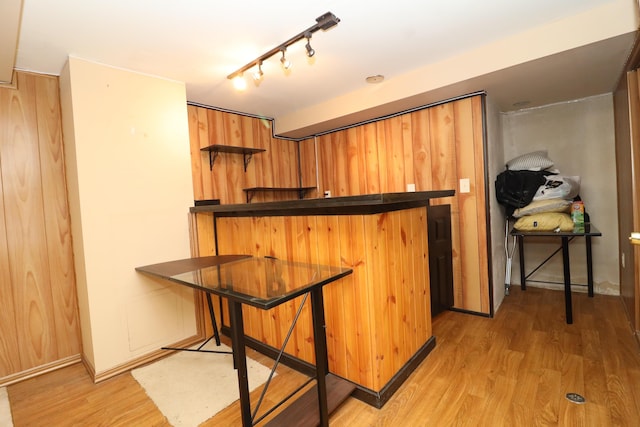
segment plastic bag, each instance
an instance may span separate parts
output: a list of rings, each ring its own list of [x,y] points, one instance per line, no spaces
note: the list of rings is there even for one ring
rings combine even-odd
[[[574,176],[548,175],[544,184],[539,187],[533,197],[533,201],[559,198],[570,200],[578,196],[580,188],[580,176]]]

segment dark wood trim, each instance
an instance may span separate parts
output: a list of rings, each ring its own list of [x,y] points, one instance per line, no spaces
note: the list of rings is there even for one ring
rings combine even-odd
[[[451,311],[472,315],[489,318],[493,317],[493,315],[489,313],[478,312],[469,310],[452,307],[450,310]]]
[[[481,94],[486,95],[486,90],[482,90],[474,92],[468,93],[415,107],[406,109],[396,112],[379,116],[366,120],[361,120],[345,126],[341,126],[320,132],[311,132],[309,135],[301,137],[289,137],[275,134],[275,120],[270,117],[241,112],[233,110],[192,102],[187,102],[187,105],[233,114],[260,119],[261,120],[267,120],[271,122],[272,138],[292,141],[297,142],[303,141],[312,138],[364,125],[370,123],[381,121],[394,117],[405,114],[433,107],[451,102],[476,96]]]
[[[352,396],[366,403],[379,409],[383,407],[392,396],[409,377],[411,374],[430,353],[436,347],[436,339],[433,335],[396,374],[392,378],[382,389],[379,393],[356,384],[356,389],[353,393]]]
[[[288,216],[327,215],[352,215],[375,214],[420,207],[426,207],[433,198],[451,197],[455,194],[455,190],[443,190],[437,191],[387,193],[329,198],[325,198],[244,204],[196,206],[190,208],[190,212],[194,213],[203,212],[212,212],[218,217]]]
[[[265,424],[265,427],[294,426],[316,426],[321,424],[318,407],[318,393],[316,387],[312,387],[293,403],[272,419]],[[326,375],[327,395],[327,411],[330,415],[343,402],[351,395],[355,388],[354,384],[332,374]]]
[[[408,378],[411,374],[436,346],[436,339],[433,335],[396,374],[392,378],[379,392],[364,387],[360,385],[356,384],[352,396],[368,404],[377,408],[382,408],[385,404]],[[310,377],[315,375],[315,367],[306,362],[287,354],[283,354],[280,360],[282,364]],[[275,360],[278,355],[278,350],[246,335],[245,340],[245,344],[251,348]],[[222,332],[228,336],[230,332],[229,326],[222,326]]]
[[[491,188],[492,179],[489,175],[488,142],[487,109],[486,102],[486,93],[481,96],[482,109],[482,124],[483,146],[484,181],[485,191],[485,204],[486,208],[485,225],[487,232],[486,246],[488,271],[488,286],[489,308],[489,317],[494,317],[494,286],[493,279],[494,277],[492,255],[492,241],[491,212]]]

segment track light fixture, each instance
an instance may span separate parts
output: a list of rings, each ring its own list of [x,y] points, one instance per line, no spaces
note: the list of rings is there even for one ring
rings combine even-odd
[[[315,50],[311,47],[310,43],[311,35],[310,33],[306,34],[305,35],[307,42],[305,46],[305,48],[307,52],[307,56],[310,58],[314,56],[315,52]]]
[[[252,76],[254,80],[254,81],[259,82],[263,77],[262,65],[262,61],[260,61],[257,65],[258,69],[254,72]]]
[[[245,90],[247,85],[245,80],[244,79],[242,74],[238,74],[240,75],[235,76],[232,81],[235,89],[239,91],[241,91]]]
[[[281,59],[280,60],[282,67],[285,70],[289,70],[292,66],[292,65],[291,61],[288,60],[285,55],[285,49],[281,49],[282,55]]]
[[[311,57],[315,55],[315,50],[311,47],[310,42],[312,34],[319,30],[325,31],[337,25],[341,21],[333,13],[328,12],[315,19],[317,23],[310,27],[281,44],[248,63],[239,69],[228,75],[227,78],[234,81],[234,86],[238,78],[244,80],[242,77],[244,72],[254,67],[258,68],[253,74],[254,80],[258,81],[262,79],[263,73],[261,68],[263,61],[270,58],[280,52],[283,54],[280,60],[283,69],[287,70],[291,68],[292,64],[285,56],[285,52],[288,47],[302,39],[306,39],[307,43],[305,45],[307,56]]]

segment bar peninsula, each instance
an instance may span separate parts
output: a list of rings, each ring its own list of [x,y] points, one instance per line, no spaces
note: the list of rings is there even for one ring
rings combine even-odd
[[[199,256],[241,254],[309,263],[349,267],[354,273],[324,288],[326,332],[330,372],[354,383],[357,388],[353,396],[380,408],[435,346],[431,321],[431,281],[452,281],[450,209],[446,198],[454,195],[454,190],[388,193],[355,196],[227,205],[192,206],[192,239]],[[273,357],[282,343],[301,302],[301,297],[267,311],[249,307],[243,312],[247,344]],[[305,307],[285,349],[287,360],[302,371],[314,364],[313,332],[310,307]],[[227,304],[222,304],[222,324],[228,326]]]

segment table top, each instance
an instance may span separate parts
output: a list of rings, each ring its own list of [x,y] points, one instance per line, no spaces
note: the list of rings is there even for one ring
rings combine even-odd
[[[195,258],[151,265],[135,268],[140,272],[149,274],[230,299],[234,301],[264,309],[269,309],[338,279],[352,273],[351,268],[346,268],[287,261],[269,257],[255,257],[240,255],[227,255],[229,256]]]
[[[524,231],[512,229],[510,233],[513,236],[555,236],[562,237],[585,236],[602,236],[601,232],[591,223],[586,223],[583,225],[576,225],[572,231]]]
[[[241,204],[226,204],[203,206],[197,206],[190,208],[190,212],[213,212],[216,217],[291,216],[322,215],[367,215],[428,206],[432,199],[450,197],[455,195],[455,190],[438,190],[432,191],[386,193],[336,197],[295,200]]]

